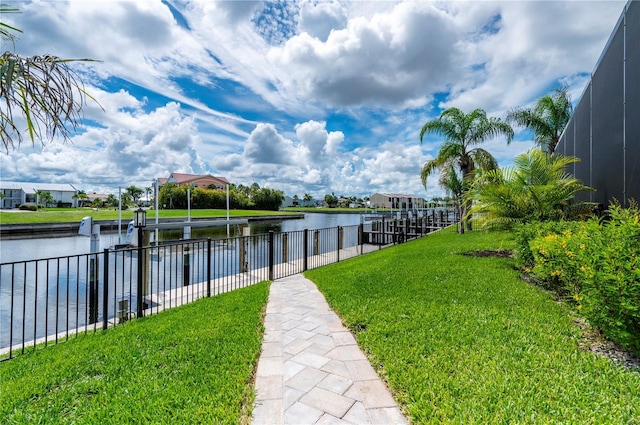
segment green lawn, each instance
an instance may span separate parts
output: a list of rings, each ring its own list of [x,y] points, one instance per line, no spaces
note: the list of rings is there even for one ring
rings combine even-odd
[[[180,424],[220,423],[235,424],[246,422],[253,399],[253,374],[259,355],[263,331],[262,316],[268,293],[268,283],[260,284],[203,300],[150,317],[133,321],[109,330],[82,336],[45,349],[39,349],[0,364],[0,424],[62,423],[103,424],[147,423]]]
[[[572,320],[570,311],[553,300],[550,295],[521,281],[511,259],[467,257],[460,254],[473,250],[512,248],[514,244],[506,233],[483,234],[478,232],[462,235],[445,232],[372,254],[307,272],[306,276],[316,282],[330,304],[355,334],[358,342],[379,372],[384,376],[412,423],[617,423],[640,423],[640,373],[628,371],[606,359],[578,348],[581,332]]]
[[[118,220],[118,211],[113,209],[104,209],[94,210],[90,208],[71,208],[67,209],[50,208],[44,211],[41,210],[37,212],[26,211],[12,212],[0,211],[0,224],[19,224],[42,223],[75,222],[79,222],[83,217],[90,216],[96,220]],[[261,216],[290,214],[291,212],[268,211],[252,210],[230,210],[229,215],[233,217]],[[208,209],[204,210],[196,209],[192,209],[190,214],[192,218],[209,218],[226,217],[226,210],[220,209]],[[159,210],[159,218],[186,218],[188,214],[188,210]],[[129,220],[133,219],[133,210],[122,210],[122,220]],[[155,218],[155,210],[148,210],[147,213],[148,218]]]
[[[461,255],[472,250],[513,248],[514,243],[506,233],[469,233],[462,236],[445,230],[428,237],[307,272],[351,330],[379,373],[386,379],[412,424],[433,423],[558,423],[621,424],[640,423],[640,373],[628,371],[605,358],[579,349],[581,330],[573,323],[571,311],[537,288],[521,281],[511,259]],[[80,337],[0,363],[0,423],[246,423],[253,397],[251,378],[260,352],[262,312],[267,299],[268,285],[264,283],[124,324],[108,331]]]

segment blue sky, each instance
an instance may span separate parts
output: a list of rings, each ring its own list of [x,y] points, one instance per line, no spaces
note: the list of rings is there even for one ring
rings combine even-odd
[[[68,58],[92,58],[100,61],[75,67],[104,111],[90,102],[84,109],[85,124],[69,143],[26,144],[0,157],[0,173],[2,180],[70,183],[88,192],[117,193],[118,187],[151,185],[152,180],[175,172],[220,175],[235,183],[252,184],[284,190],[290,196],[334,194],[364,196],[377,192],[395,192],[429,197],[443,195],[434,175],[424,189],[418,176],[422,165],[436,155],[441,141],[433,136],[420,145],[418,135],[423,124],[451,105],[467,111],[479,107],[500,118],[512,107],[525,106],[554,87],[566,84],[577,102],[622,11],[626,1],[434,1],[212,1],[9,1],[22,12],[1,17],[3,21],[23,30],[14,48],[22,55],[51,54]],[[530,133],[518,130],[515,140],[508,147],[502,137],[483,145],[504,165],[532,146]]]

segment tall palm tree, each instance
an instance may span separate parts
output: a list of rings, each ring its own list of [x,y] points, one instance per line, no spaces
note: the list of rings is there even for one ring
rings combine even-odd
[[[489,152],[476,146],[488,139],[500,135],[505,135],[509,144],[513,137],[513,131],[510,125],[496,117],[487,117],[486,112],[478,108],[467,114],[456,108],[449,108],[442,112],[438,119],[427,122],[422,128],[420,134],[421,144],[426,134],[437,134],[444,137],[444,142],[441,147],[436,158],[426,162],[421,171],[422,184],[426,187],[427,177],[438,169],[444,169],[446,173],[448,167],[455,167],[459,170],[463,185],[462,193],[466,192],[476,173],[476,169],[489,170],[497,168],[497,162]],[[466,213],[471,205],[466,201],[461,204],[461,214],[460,233],[464,233],[465,225],[468,231],[472,228]]]
[[[79,75],[68,66],[72,62],[93,60],[89,59],[65,59],[50,55],[24,57],[9,51],[0,54],[0,98],[4,104],[0,111],[0,138],[6,152],[20,144],[23,139],[23,131],[27,132],[33,144],[37,138],[42,141],[46,138],[54,139],[58,134],[68,141],[70,134],[70,130],[78,127],[81,122],[81,111],[87,99],[96,100],[86,91]],[[0,21],[0,41],[9,41],[14,43],[20,30]],[[5,14],[18,12],[18,10],[5,4],[0,4],[0,18]],[[14,119],[14,113],[22,116],[26,124],[26,130],[20,129]]]
[[[514,158],[514,166],[490,171],[475,181],[473,187],[466,193],[466,199],[474,201],[470,213],[482,213],[485,228],[509,228],[518,223],[539,220],[569,219],[581,214],[590,212],[594,204],[586,202],[573,202],[574,197],[577,192],[585,190],[592,190],[566,171],[566,166],[580,160],[576,158],[555,154],[550,156],[537,149],[530,150]]]
[[[515,108],[508,113],[506,118],[507,122],[512,122],[524,127],[528,128],[534,132],[534,142],[549,154],[553,154],[563,131],[572,115],[573,109],[570,96],[568,93],[568,87],[565,86],[554,90],[549,94],[543,96],[537,100],[532,108]]]

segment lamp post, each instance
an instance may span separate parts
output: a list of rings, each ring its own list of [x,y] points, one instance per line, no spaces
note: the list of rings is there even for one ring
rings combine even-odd
[[[143,244],[143,232],[146,225],[146,211],[142,208],[140,208],[134,212],[134,227],[138,229],[137,243],[138,253],[137,276],[137,317],[139,318],[143,317]]]

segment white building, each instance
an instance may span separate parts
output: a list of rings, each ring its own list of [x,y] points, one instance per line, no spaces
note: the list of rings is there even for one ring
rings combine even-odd
[[[3,195],[0,200],[0,208],[5,209],[11,209],[28,202],[37,203],[36,192],[41,190],[50,193],[53,199],[53,203],[46,206],[57,206],[59,202],[63,206],[77,207],[77,199],[73,197],[78,191],[73,185],[69,184],[36,183],[30,182],[14,182],[0,181],[0,193]]]
[[[370,196],[369,201],[371,208],[401,209],[406,210],[421,209],[425,207],[425,200],[418,196],[414,195],[391,193],[376,193]]]

